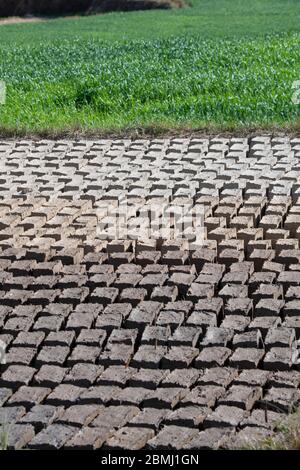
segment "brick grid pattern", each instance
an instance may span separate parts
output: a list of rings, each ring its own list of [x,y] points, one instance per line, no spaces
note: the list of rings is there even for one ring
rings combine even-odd
[[[238,447],[273,433],[277,423],[299,403],[299,372],[297,342],[300,336],[300,183],[300,139],[259,136],[251,139],[242,138],[69,141],[34,141],[0,142],[0,339],[7,344],[6,364],[0,366],[0,423],[9,423],[9,448],[51,449],[189,449]],[[125,197],[136,206],[151,202],[163,205],[167,199],[177,204],[183,201],[204,207],[205,238],[202,247],[177,240],[104,241],[97,230],[110,224],[104,209],[108,203],[112,207]]]

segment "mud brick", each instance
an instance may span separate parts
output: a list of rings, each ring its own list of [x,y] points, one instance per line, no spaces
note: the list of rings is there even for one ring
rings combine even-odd
[[[117,429],[127,425],[127,423],[140,413],[140,411],[137,407],[133,406],[110,406],[102,409],[98,416],[91,424],[92,427],[100,427],[108,429],[113,429],[113,428]]]
[[[251,410],[255,403],[262,398],[262,387],[253,387],[238,385],[233,385],[227,392],[225,396],[221,398],[218,402],[219,405],[223,405],[235,407],[240,408],[244,410]]]
[[[278,370],[284,371],[285,370],[289,370],[297,359],[298,358],[298,354],[297,350],[293,350],[286,347],[272,347],[265,357],[263,365],[264,369],[269,370],[277,371]]]
[[[35,436],[28,445],[29,449],[42,450],[47,449],[51,449],[55,450],[59,449],[78,432],[78,428],[70,426],[59,424],[52,424],[45,429],[44,429]]]
[[[27,347],[31,348],[38,347],[43,341],[46,335],[42,332],[20,332],[17,336],[15,340],[13,342],[13,346]]]
[[[282,348],[284,347],[288,348],[292,347],[295,342],[296,338],[295,336],[295,332],[293,329],[289,328],[279,327],[281,328],[271,328],[268,332],[265,339],[265,344],[267,349],[274,348],[272,347],[278,348]]]
[[[254,386],[264,387],[266,384],[270,376],[270,372],[264,370],[254,369],[251,369],[247,370],[243,370],[237,378],[235,380],[233,385]]]
[[[292,316],[290,317],[299,316],[300,314],[300,300],[292,300],[287,302],[286,301],[283,311],[284,318],[286,316]]]
[[[234,352],[229,360],[229,362],[232,367],[236,367],[240,369],[252,369],[258,367],[258,366],[264,355],[264,350],[261,350],[253,348],[237,348]]]
[[[89,363],[77,363],[72,367],[66,375],[63,380],[64,383],[78,386],[83,387],[88,387],[92,385],[103,371],[103,367],[99,366]]]
[[[200,432],[193,438],[183,445],[182,449],[190,450],[194,450],[217,449],[222,448],[228,440],[231,434],[230,428],[218,428],[212,427]]]
[[[141,369],[134,373],[130,378],[128,383],[129,387],[142,387],[148,389],[156,389],[157,387],[169,372],[168,370],[157,370]]]
[[[2,425],[6,426],[9,422],[10,425],[15,423],[21,421],[22,417],[26,414],[26,409],[22,406],[18,406],[14,407],[1,407],[0,410],[0,426]]]
[[[19,424],[31,424],[34,428],[36,433],[40,432],[44,428],[53,423],[56,419],[60,417],[64,411],[64,407],[59,407],[48,405],[36,405],[24,416],[20,419]]]
[[[180,405],[184,407],[187,406],[197,406],[209,408],[213,407],[218,399],[225,394],[225,390],[223,387],[217,386],[212,385],[208,387],[206,386],[197,386],[192,389],[183,399]]]
[[[8,450],[19,450],[26,446],[34,437],[35,434],[33,426],[29,425],[21,424],[10,424],[9,429],[7,440],[7,446]]]
[[[246,284],[248,280],[248,273],[244,272],[240,272],[234,271],[236,272],[229,272],[224,275],[220,284],[221,287],[223,287],[227,284]]]
[[[114,282],[114,286],[119,289],[122,290],[122,289],[135,288],[143,278],[142,275],[138,274],[132,274],[126,273],[128,274],[123,274],[119,275],[117,280]]]
[[[26,366],[11,365],[1,374],[0,381],[0,386],[5,387],[15,390],[23,385],[29,385],[35,372],[36,372],[34,368]]]
[[[114,274],[114,267],[111,265],[109,265],[93,264],[88,271],[89,276],[92,276],[93,274],[108,275],[106,276]],[[129,266],[133,266],[131,265],[126,265]]]
[[[206,312],[196,311],[186,320],[186,324],[188,328],[196,327],[200,327],[204,329],[211,326],[211,327],[216,326],[217,326],[217,317],[215,313],[211,312]]]
[[[67,369],[57,366],[50,365],[44,364],[39,370],[36,374],[34,378],[34,384],[38,386],[54,388],[57,385],[61,383],[63,379],[67,372]]]
[[[226,268],[225,265],[221,264],[209,263],[205,263],[202,268],[200,274],[208,275],[212,275],[221,276],[225,273]]]
[[[199,349],[191,347],[185,346],[172,346],[166,355],[162,358],[161,367],[165,369],[177,368],[177,369],[181,368],[185,368],[191,365],[192,361],[199,355]]]
[[[227,315],[220,325],[221,328],[232,330],[236,333],[245,331],[248,326],[250,323],[250,318],[240,315],[242,316],[234,315]]]
[[[146,428],[124,427],[119,430],[111,437],[107,441],[105,447],[109,449],[116,450],[124,449],[131,450],[139,450],[144,448],[148,440],[154,437],[154,431]]]
[[[189,442],[198,435],[198,431],[195,429],[188,428],[180,426],[164,426],[162,430],[153,438],[149,440],[147,444],[147,448],[154,450],[163,450],[182,449],[185,444]]]
[[[51,261],[61,261],[63,265],[80,264],[84,259],[84,252],[82,248],[78,247],[77,246],[76,250],[72,250],[64,249],[60,250],[56,255],[51,258]]]
[[[204,407],[192,406],[187,407],[183,407],[169,413],[166,417],[164,421],[165,425],[184,426],[184,427],[193,428],[197,427],[202,424],[204,420],[211,410]]]
[[[92,293],[90,297],[90,301],[93,302],[101,304],[105,306],[107,305],[115,302],[118,296],[118,289],[114,288],[96,288]]]
[[[266,406],[270,409],[279,412],[283,413],[290,412],[294,409],[294,407],[298,405],[300,396],[299,395],[299,391],[291,388],[282,387],[271,387],[267,392],[265,396],[263,401],[262,406]]]
[[[42,316],[38,318],[33,327],[33,330],[37,331],[41,331],[45,333],[56,332],[57,332],[61,329],[64,322],[64,317],[59,315],[54,315],[50,316]]]
[[[259,249],[254,249],[249,257],[249,260],[254,262],[255,267],[255,271],[261,271],[264,263],[267,261],[270,261],[274,260],[275,256],[275,251],[266,249],[267,250]],[[282,261],[276,260],[280,263]]]
[[[120,297],[120,301],[129,303],[133,306],[137,306],[140,302],[146,299],[147,295],[147,290],[142,288],[126,288],[121,292]]]
[[[223,228],[219,227],[215,229],[210,231],[209,232],[207,236],[208,239],[215,240],[219,242],[223,240],[235,239],[236,238],[236,234],[237,232],[235,228]]]
[[[209,284],[217,286],[222,276],[220,273],[210,274],[206,274],[201,272],[195,281],[196,283],[203,284]]]
[[[191,262],[195,265],[198,272],[200,272],[206,263],[214,263],[216,259],[216,251],[214,250],[206,249],[202,248],[204,249],[196,250],[193,254],[192,252]]]
[[[157,251],[140,251],[137,255],[135,261],[137,264],[145,268],[146,266],[150,264],[150,265],[154,264],[155,265],[160,262],[161,257],[161,253]]]
[[[244,252],[240,250],[230,249],[224,249],[219,253],[218,257],[218,261],[221,263],[225,264],[225,265],[228,269],[233,263],[242,262],[244,261]]]
[[[77,345],[75,347],[70,355],[67,360],[67,364],[68,366],[72,366],[79,362],[84,363],[95,363],[100,352],[100,348],[98,347],[93,346]]]
[[[122,389],[118,392],[115,395],[112,399],[111,403],[114,405],[133,406],[141,406],[147,398],[151,395],[152,391],[143,387],[131,387],[127,386],[126,388]]]
[[[106,339],[107,334],[104,330],[96,329],[83,329],[80,333],[78,337],[77,336],[76,344],[90,346],[97,346],[101,348],[102,348]]]
[[[53,331],[49,333],[44,341],[44,346],[71,346],[75,338],[75,332],[71,331],[63,331],[53,332]]]
[[[169,325],[172,331],[173,331],[184,322],[185,316],[184,318],[184,313],[179,311],[177,312],[171,311],[167,311],[163,310],[159,315],[155,323],[159,326],[165,326]]]
[[[14,307],[18,305],[23,304],[31,297],[34,295],[33,291],[27,291],[19,289],[10,289],[6,294],[1,300],[2,305],[6,305]]]
[[[71,313],[69,317],[66,325],[66,329],[69,330],[74,330],[79,333],[82,329],[87,329],[91,328],[94,320],[94,316],[92,312],[88,312],[84,313],[78,312],[74,311],[76,312]]]
[[[74,405],[70,407],[57,419],[57,423],[74,426],[86,426],[90,424],[102,410],[102,405]]]
[[[207,369],[203,375],[201,375],[197,382],[197,385],[208,386],[220,386],[225,388],[236,378],[238,374],[236,370],[232,368],[218,367],[212,367],[214,368]]]
[[[32,270],[32,274],[37,277],[40,276],[50,276],[58,274],[63,271],[63,266],[60,260],[56,262],[40,262],[33,266]]]
[[[125,263],[130,263],[134,261],[134,254],[129,252],[118,252],[114,253],[110,253],[109,256],[109,261],[115,268]]]
[[[169,336],[170,336],[171,332],[169,327],[155,326],[146,326],[146,327],[142,336],[141,343],[143,345],[167,345]]]
[[[104,386],[98,385],[100,386],[92,386],[87,390],[81,389],[82,391],[81,395],[79,400],[80,404],[103,404],[107,405],[112,399],[121,389],[115,386]],[[105,426],[105,424],[103,421],[102,425]],[[97,424],[94,425],[97,426]]]
[[[76,305],[84,301],[89,294],[89,289],[86,287],[82,287],[80,288],[74,288],[66,289],[62,290],[62,291],[59,297],[59,302],[64,303],[70,303],[74,305]]]
[[[100,448],[104,443],[108,439],[112,436],[113,433],[114,432],[106,428],[99,427],[99,428],[84,427],[64,445],[64,450],[96,450]]]
[[[199,355],[195,360],[194,364],[196,368],[216,367],[225,365],[227,361],[231,354],[231,349],[224,347],[219,347],[207,347],[202,350]]]
[[[142,269],[141,266],[140,266],[133,264],[124,264],[119,266],[116,272],[118,274],[138,274],[140,273]]]
[[[164,387],[162,388],[158,388],[150,393],[148,397],[144,399],[143,405],[144,407],[155,408],[166,408],[171,409],[175,408],[178,403],[183,399],[187,392],[186,388],[178,388],[174,387],[168,388]]]
[[[286,266],[290,264],[299,264],[300,260],[300,250],[298,249],[285,249],[281,250],[277,257],[276,262],[281,263]]]
[[[249,331],[256,330],[260,330],[262,337],[264,338],[270,328],[276,328],[280,326],[281,324],[281,318],[278,316],[263,316],[261,317],[257,317],[252,320],[248,327]]]
[[[75,404],[79,401],[80,396],[84,390],[82,388],[74,385],[68,384],[60,384],[55,387],[51,393],[47,396],[46,404],[57,406],[71,406]]]
[[[285,270],[285,266],[281,263],[265,261],[262,267],[262,271],[265,272],[272,272],[276,274],[278,274]]]
[[[12,406],[24,406],[27,410],[35,405],[40,404],[47,396],[51,392],[50,388],[39,387],[29,386],[24,385],[19,388],[10,398],[7,403],[7,405]]]
[[[20,261],[14,261],[8,268],[8,272],[12,272],[14,276],[26,276],[30,275],[32,270],[34,269],[36,265],[36,261],[34,260],[24,260]]]
[[[268,386],[275,387],[297,388],[299,387],[300,377],[300,373],[299,371],[289,370],[290,371],[276,372],[270,375],[268,382]]]
[[[219,292],[219,296],[225,300],[226,301],[227,301],[231,298],[247,298],[248,296],[248,287],[244,285],[242,285],[226,284]]]
[[[188,388],[193,385],[196,381],[200,374],[199,370],[191,368],[185,369],[174,369],[172,372],[168,371],[164,371],[166,376],[160,384],[161,387],[167,387],[165,388],[174,387],[179,387]]]
[[[79,274],[81,266],[79,265],[78,264],[78,269],[76,265],[75,266],[77,269],[77,274],[73,274],[65,275],[58,281],[56,287],[59,289],[75,288],[84,286],[87,282],[88,280],[88,276]]]
[[[86,270],[90,270],[92,266],[96,266],[98,268],[98,265],[101,265],[108,259],[108,257],[107,253],[99,252],[95,253],[89,253],[85,255],[81,262],[82,263],[86,265]],[[99,272],[98,270],[96,271]]]
[[[292,286],[288,288],[286,293],[285,294],[285,300],[288,301],[295,299],[300,299],[300,286]]]
[[[242,421],[241,426],[242,428],[246,428],[250,427],[255,428],[273,429],[280,424],[283,418],[281,414],[277,412],[268,410],[254,409],[249,417]]]
[[[86,285],[90,288],[105,287],[109,287],[113,284],[116,279],[116,275],[114,274],[95,274],[90,277]]]
[[[116,330],[113,330],[110,336],[107,344],[108,346],[114,344],[121,344],[134,345],[136,341],[137,337],[138,331],[137,329],[126,329],[122,330],[118,329],[114,329]]]
[[[188,289],[192,283],[194,279],[194,275],[190,274],[180,273],[173,273],[170,278],[168,282],[168,285],[173,286],[173,285],[177,287],[180,295],[185,295]]]
[[[163,275],[168,274],[169,270],[168,266],[159,264],[148,264],[142,269],[142,273],[145,279],[148,275]]]
[[[132,427],[143,428],[147,428],[155,430],[158,430],[161,424],[166,416],[169,412],[169,410],[158,409],[152,408],[145,408],[128,422],[126,426]]]
[[[172,335],[168,339],[168,343],[173,347],[190,347],[194,348],[197,345],[200,335],[202,335],[202,331],[201,328],[197,327],[198,328],[181,326],[176,329]]]
[[[242,315],[247,316],[251,316],[253,307],[253,303],[251,299],[245,298],[232,298],[227,300],[225,307],[225,315],[231,315],[229,316],[235,315],[239,316]]]
[[[8,353],[6,353],[6,364],[9,365],[19,365],[30,366],[30,365],[33,361],[37,353],[37,349],[35,348],[23,347],[11,347]]]
[[[256,348],[263,347],[263,343],[261,334],[259,330],[251,330],[253,331],[249,331],[241,333],[235,335],[233,339],[233,348]]]
[[[30,300],[30,302],[34,305],[47,305],[55,301],[60,294],[60,291],[56,289],[51,290],[41,289],[36,292]]]
[[[107,332],[111,332],[114,328],[120,328],[122,324],[123,320],[123,318],[122,314],[118,313],[105,313],[107,314],[100,315],[97,319],[95,324],[95,328],[106,330]]]
[[[284,327],[290,328],[294,329],[297,341],[298,340],[300,339],[300,318],[295,316],[292,317],[286,317],[286,318],[282,325]]]
[[[39,290],[45,290],[55,288],[59,279],[59,276],[47,275],[43,276],[39,276],[36,278],[34,278],[34,280],[30,286],[30,287],[35,293]]]
[[[40,351],[37,356],[35,362],[37,366],[41,366],[45,364],[61,366],[65,363],[66,359],[70,352],[69,347],[65,346],[44,346]]]
[[[32,288],[32,284],[34,283],[34,277],[27,276],[23,276],[13,277],[9,274],[6,274],[4,278],[2,283],[3,287],[4,290],[17,289],[23,289]]]
[[[106,315],[109,314],[117,314],[115,313],[121,314],[123,318],[127,318],[132,310],[132,305],[129,303],[115,303],[106,306],[103,313]]]
[[[212,346],[228,346],[231,341],[233,337],[234,333],[234,331],[230,329],[224,328],[218,327],[220,328],[214,327],[208,327],[205,336],[201,342],[201,347]]]
[[[1,387],[0,390],[0,406],[2,407],[7,401],[11,396],[13,392],[11,389]]]
[[[133,349],[132,345],[114,344],[108,349],[100,353],[98,360],[99,364],[100,364],[106,367],[112,365],[127,365],[129,364],[133,354]]]
[[[212,285],[204,284],[192,283],[187,293],[187,297],[186,298],[191,301],[196,302],[200,299],[210,299],[214,297],[214,286]]]
[[[26,317],[34,319],[35,318],[41,313],[42,309],[43,308],[39,306],[27,305],[19,305],[13,308],[8,316],[11,317]]]
[[[178,290],[176,286],[165,286],[161,287],[155,287],[152,293],[151,298],[152,301],[167,303],[168,302],[174,302],[176,299],[178,294]]]
[[[276,276],[276,274],[271,272],[258,272],[260,273],[256,273],[252,274],[249,280],[249,284],[250,290],[252,292],[257,289],[260,285],[261,284],[271,284],[275,282]]]
[[[204,420],[204,427],[206,428],[231,427],[235,427],[239,425],[242,420],[246,418],[247,412],[240,408],[233,406],[220,405]]]
[[[283,297],[283,291],[282,286],[278,285],[266,284],[260,284],[258,288],[253,292],[251,296],[254,300],[254,302],[259,302],[261,298],[262,299],[271,299],[278,300],[278,299]]]
[[[166,352],[166,348],[162,346],[157,346],[159,347],[149,345],[145,345],[140,347],[134,356],[131,363],[131,367],[141,368],[145,368],[154,369],[159,368],[160,363],[162,359]]]
[[[188,253],[187,251],[183,251],[177,250],[179,251],[167,251],[162,257],[162,263],[167,265],[169,266],[173,266],[177,265],[178,266],[186,264],[186,263],[188,259]]]
[[[255,317],[262,316],[273,316],[277,315],[279,316],[281,311],[284,306],[284,301],[276,299],[261,299],[257,304],[255,308]]]
[[[246,246],[254,242],[254,244],[258,241],[263,239],[263,229],[261,228],[244,228],[242,229],[238,229],[237,232],[237,239],[239,239],[243,240]]]

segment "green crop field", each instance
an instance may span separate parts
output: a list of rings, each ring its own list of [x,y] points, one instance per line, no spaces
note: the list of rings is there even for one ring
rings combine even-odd
[[[148,129],[166,131],[170,129],[226,129],[279,126],[286,129],[299,128],[300,106],[292,102],[293,82],[300,79],[300,0],[194,0],[190,7],[174,11],[156,11],[107,14],[89,17],[56,19],[45,22],[8,25],[0,25],[0,77],[7,85],[6,105],[0,105],[0,125],[2,135],[12,133],[62,133],[77,130],[89,132],[106,131],[110,132]]]

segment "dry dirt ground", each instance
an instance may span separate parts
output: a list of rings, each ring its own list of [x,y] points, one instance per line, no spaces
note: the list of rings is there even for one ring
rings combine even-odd
[[[121,140],[1,141],[0,146],[0,275],[1,279],[0,336],[0,421],[8,431],[8,448],[51,449],[95,448],[124,449],[189,449],[241,447],[253,445],[257,440],[272,436],[277,424],[298,405],[300,377],[297,344],[300,334],[300,185],[300,138],[258,136],[250,138],[188,138]],[[114,236],[117,222],[120,232]]]
[[[35,22],[46,21],[46,19],[45,18],[33,17],[24,18],[22,17],[10,17],[8,18],[0,18],[0,25],[5,24],[11,24],[24,23]]]

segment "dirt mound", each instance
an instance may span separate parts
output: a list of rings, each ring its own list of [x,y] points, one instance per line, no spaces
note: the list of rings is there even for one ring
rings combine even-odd
[[[183,0],[67,0],[10,0],[8,3],[7,0],[0,0],[0,17],[32,15],[55,15],[79,13],[92,13],[97,12],[120,11],[141,10],[158,8],[165,9],[177,7],[182,7],[184,4]]]

